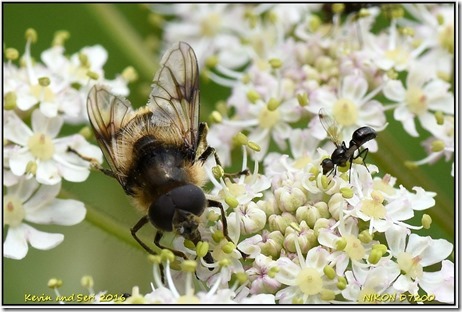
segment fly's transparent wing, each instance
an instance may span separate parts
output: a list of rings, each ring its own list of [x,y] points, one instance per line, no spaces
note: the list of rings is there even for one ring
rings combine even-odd
[[[197,61],[194,51],[186,42],[179,42],[171,47],[162,58],[159,71],[155,75],[150,96],[148,105],[153,114],[152,122],[155,126],[164,127],[169,127],[174,130],[174,133],[180,137],[191,147],[197,150],[197,136],[199,112],[199,73]]]
[[[328,135],[330,140],[334,142],[337,146],[341,145],[342,141],[342,137],[339,125],[337,123],[331,116],[326,113],[325,109],[321,108],[318,114],[321,123]]]
[[[133,117],[133,109],[129,101],[124,98],[112,94],[104,87],[100,85],[95,85],[90,91],[87,100],[87,110],[90,122],[97,140],[110,167],[116,174],[122,173],[121,167],[118,163],[117,151],[119,150],[117,138],[119,132]]]

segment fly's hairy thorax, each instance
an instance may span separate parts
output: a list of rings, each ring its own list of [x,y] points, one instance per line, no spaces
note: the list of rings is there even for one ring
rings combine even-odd
[[[152,136],[144,136],[137,141],[133,147],[133,154],[134,160],[127,176],[126,191],[133,193],[139,207],[145,209],[160,196],[166,193],[173,188],[189,183],[202,186],[204,179],[204,170],[200,164],[194,162],[194,158],[191,158],[191,151],[184,146],[168,145],[157,140]]]

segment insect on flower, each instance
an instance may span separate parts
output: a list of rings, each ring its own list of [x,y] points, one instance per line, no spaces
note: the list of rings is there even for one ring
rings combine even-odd
[[[351,171],[353,161],[363,155],[362,160],[363,164],[367,168],[365,161],[365,159],[368,153],[368,147],[360,151],[360,147],[370,140],[375,139],[377,135],[375,130],[367,126],[361,127],[354,131],[348,147],[346,146],[345,142],[341,139],[339,127],[335,120],[330,116],[326,114],[325,110],[321,108],[318,115],[321,123],[328,135],[330,139],[336,146],[336,148],[333,152],[330,158],[324,159],[321,164],[324,175],[334,172],[334,177],[336,173],[336,166],[346,167],[348,160],[350,164],[349,170]],[[358,149],[358,152],[356,156],[354,154]],[[350,183],[351,181],[351,172],[350,174]]]
[[[221,165],[214,148],[208,145],[206,139],[208,127],[205,122],[199,123],[199,73],[196,56],[192,48],[186,42],[179,42],[171,47],[164,55],[161,61],[159,70],[155,76],[147,105],[135,111],[127,99],[112,94],[103,86],[95,85],[89,92],[87,103],[88,114],[94,133],[108,163],[111,169],[105,169],[93,162],[93,166],[119,182],[127,195],[132,196],[135,204],[145,214],[131,229],[132,236],[150,254],[156,253],[137,236],[137,232],[149,222],[157,229],[154,240],[156,247],[166,248],[159,244],[164,232],[173,232],[196,244],[202,239],[198,228],[200,216],[208,206],[219,207],[222,215],[223,231],[226,238],[231,241],[227,233],[227,224],[223,207],[221,203],[207,198],[201,188],[205,182],[205,170],[202,166],[209,156],[214,155],[216,163]],[[177,256],[187,259],[183,252],[167,248]],[[207,263],[214,263],[209,251],[204,258]]]

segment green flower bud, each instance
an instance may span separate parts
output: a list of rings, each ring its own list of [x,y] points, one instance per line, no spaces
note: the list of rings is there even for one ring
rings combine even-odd
[[[286,230],[286,229],[290,224],[292,222],[296,222],[296,218],[292,214],[285,212],[284,212],[280,215],[272,215],[268,218],[268,222],[270,230],[271,231],[279,231],[284,234]]]

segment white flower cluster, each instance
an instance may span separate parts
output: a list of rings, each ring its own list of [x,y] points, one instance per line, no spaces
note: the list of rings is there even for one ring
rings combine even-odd
[[[26,31],[27,41],[24,55],[20,58],[17,49],[7,48],[5,52],[3,96],[4,100],[3,113],[4,123],[3,162],[4,184],[6,188],[3,205],[4,225],[8,227],[4,248],[4,256],[13,259],[21,259],[26,256],[29,244],[35,248],[45,250],[53,248],[62,242],[65,237],[61,234],[38,231],[28,224],[29,222],[41,224],[75,225],[84,219],[86,211],[83,203],[73,199],[57,199],[61,186],[62,179],[73,182],[83,182],[89,177],[90,165],[74,152],[102,163],[102,154],[99,148],[87,142],[82,133],[63,137],[60,133],[64,124],[82,124],[87,122],[86,101],[88,91],[97,80],[113,87],[115,92],[126,95],[128,93],[127,80],[121,76],[112,81],[105,80],[102,68],[107,59],[107,52],[100,46],[86,47],[69,57],[65,55],[64,42],[70,35],[66,32],[57,32],[52,47],[41,53],[42,63],[34,61],[31,55],[31,46],[37,39],[37,33],[32,28]]]
[[[435,206],[434,193],[415,186],[412,191],[395,184],[397,179],[388,175],[377,177],[378,168],[373,165],[353,164],[348,173],[340,167],[336,175],[324,176],[320,165],[334,147],[321,145],[327,136],[317,115],[321,108],[335,119],[343,138],[351,138],[354,131],[365,124],[381,132],[387,125],[385,111],[390,110],[411,136],[418,136],[416,121],[433,136],[428,141],[429,157],[415,164],[429,163],[444,155],[450,160],[454,151],[454,96],[451,88],[454,53],[454,5],[415,4],[351,7],[347,4],[215,4],[153,5],[154,14],[169,14],[175,17],[164,24],[167,45],[180,40],[188,41],[201,58],[202,73],[217,83],[231,88],[231,97],[211,115],[217,122],[210,127],[208,143],[216,148],[224,164],[231,164],[231,147],[245,144],[243,169],[247,166],[247,147],[260,152],[250,152],[256,167],[252,174],[238,179],[211,179],[215,187],[211,193],[225,203],[230,242],[224,239],[219,209],[211,208],[203,215],[202,238],[210,244],[215,264],[211,265],[202,260],[195,275],[217,293],[216,287],[236,293],[235,276],[245,276],[235,298],[267,294],[277,303],[331,303],[352,302],[377,303],[454,302],[454,264],[448,259],[454,246],[446,240],[419,235],[413,232],[430,226],[431,218],[424,213],[421,226],[411,225],[415,213]],[[169,292],[163,292],[162,302],[178,302],[179,295],[169,282]],[[184,239],[178,237],[175,248],[188,254],[195,253],[184,246]],[[374,139],[363,145],[373,152],[379,149]],[[378,17],[388,22],[387,26],[376,26]],[[197,302],[207,303],[207,297],[196,296]],[[434,264],[439,264],[439,271],[425,269]],[[264,163],[263,172],[259,173],[258,162]]]

